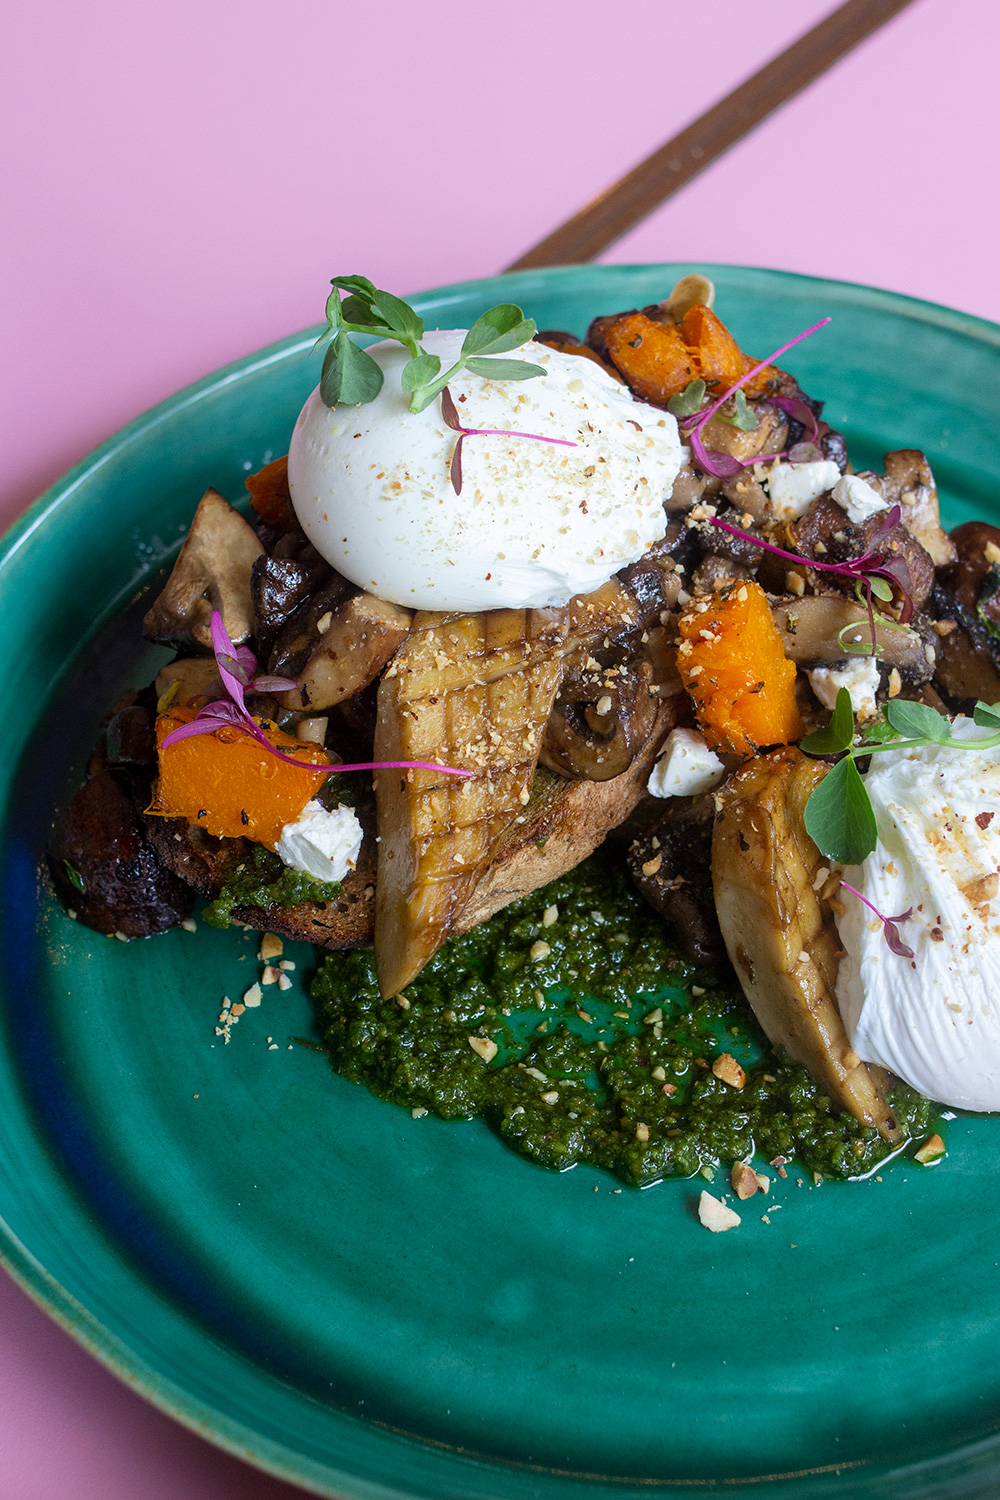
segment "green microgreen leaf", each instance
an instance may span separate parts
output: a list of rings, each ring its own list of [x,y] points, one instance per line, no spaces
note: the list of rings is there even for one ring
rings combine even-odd
[[[474,373],[486,378],[501,380],[525,380],[548,374],[544,368],[526,361],[473,357],[465,359],[465,366]]]
[[[979,700],[973,710],[973,722],[980,727],[1000,730],[1000,703],[990,706]]]
[[[344,323],[357,325],[383,335],[391,334],[391,330],[383,320],[374,313],[370,302],[352,294],[341,303],[341,315]]]
[[[351,293],[355,293],[362,297],[369,303],[373,301],[376,291],[374,284],[366,277],[359,275],[333,277],[331,283],[335,290],[339,289]]]
[[[440,371],[441,363],[438,355],[422,353],[416,356],[405,365],[401,373],[401,387],[404,392],[409,393],[417,390],[433,381]]]
[[[887,704],[884,710],[885,718],[895,731],[903,737],[920,739],[939,744],[944,743],[951,738],[951,727],[948,719],[926,704],[895,698]]]
[[[733,399],[733,415],[725,415],[724,409],[717,413],[723,421],[741,431],[756,431],[759,425],[759,419],[757,415],[749,406],[743,388],[737,390]]]
[[[866,747],[886,745],[899,740],[900,737],[890,723],[884,717],[880,717],[871,723],[865,726],[864,739],[858,751],[863,752]]]
[[[855,730],[853,708],[849,692],[842,687],[838,692],[831,719],[825,727],[805,737],[800,743],[800,748],[807,754],[819,756],[837,754],[852,747]]]
[[[838,632],[837,639],[839,645],[847,656],[869,656],[878,654],[877,643],[874,647],[870,637],[864,637],[860,640],[855,639],[859,632],[859,626],[856,622],[841,628]],[[852,638],[848,638],[848,632],[853,632]]]
[[[424,334],[424,320],[404,301],[384,291],[376,290],[372,298],[374,306],[381,318],[394,335],[406,343],[415,346]]]
[[[383,373],[375,360],[353,343],[346,331],[341,329],[336,335],[325,356],[320,386],[321,399],[331,409],[339,403],[350,405],[365,404],[375,399],[381,390],[384,379]]]
[[[677,417],[685,417],[695,414],[701,407],[707,390],[706,381],[699,379],[694,379],[681,392],[668,399],[667,407],[668,411]]]
[[[64,868],[68,878],[73,886],[81,893],[85,893],[85,887],[82,877],[79,872],[68,860],[63,860]]]
[[[470,328],[463,343],[461,354],[464,360],[473,355],[504,353],[518,347],[531,339],[537,330],[537,326],[533,319],[525,319],[520,308],[513,304],[501,304],[485,312]]]
[[[878,835],[874,811],[853,757],[849,755],[832,768],[814,790],[806,804],[804,818],[807,831],[824,856],[843,865],[860,864],[876,847]]]
[[[892,588],[886,580],[878,577],[869,577],[867,581],[871,591],[877,599],[883,602],[891,602],[893,598],[893,592]]]

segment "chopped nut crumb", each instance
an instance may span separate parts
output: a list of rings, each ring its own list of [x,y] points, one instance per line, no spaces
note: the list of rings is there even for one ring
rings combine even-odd
[[[759,1190],[765,1195],[769,1195],[770,1183],[770,1179],[763,1173],[756,1172],[755,1174]]]
[[[914,1159],[923,1164],[930,1164],[936,1162],[945,1154],[946,1148],[943,1140],[936,1132],[926,1140],[914,1154]]]
[[[713,1233],[724,1232],[738,1226],[741,1222],[741,1218],[723,1202],[707,1192],[703,1190],[700,1195],[698,1206],[698,1214],[701,1224]]]
[[[738,1199],[745,1200],[753,1196],[759,1189],[757,1175],[748,1163],[739,1161],[733,1164],[731,1175],[731,1186]]]
[[[532,946],[529,952],[530,961],[536,962],[540,961],[548,957],[552,951],[550,945],[542,940],[538,940]]]
[[[182,929],[189,932],[195,932],[197,929],[197,924],[194,918],[188,917],[183,920],[181,924]]]
[[[274,959],[280,957],[283,951],[283,940],[275,934],[268,932],[262,936],[258,957],[262,962],[269,963]]]
[[[655,876],[659,871],[662,864],[662,855],[657,853],[653,858],[642,864],[642,873],[647,876]]]
[[[496,1042],[490,1038],[471,1035],[467,1038],[469,1045],[486,1063],[490,1063],[497,1053],[498,1049]]]
[[[261,985],[268,986],[277,983],[279,976],[279,971],[271,965],[266,965],[261,976]]]
[[[712,1065],[712,1073],[726,1084],[738,1090],[742,1090],[746,1083],[746,1073],[731,1054],[724,1053],[715,1059]]]
[[[262,991],[259,983],[254,983],[244,994],[243,1001],[246,1006],[252,1008],[259,1007],[262,1000]]]
[[[285,973],[280,973],[278,980],[278,986],[280,991],[289,991],[292,987],[292,981]]]
[[[893,667],[890,672],[888,682],[888,696],[893,699],[901,693],[902,685],[901,677],[897,668]]]
[[[420,1106],[411,1108],[411,1118],[418,1119],[427,1116],[428,1112],[426,1108]]]
[[[554,904],[549,906],[544,910],[542,918],[542,924],[545,929],[555,924],[558,919],[558,907]]]

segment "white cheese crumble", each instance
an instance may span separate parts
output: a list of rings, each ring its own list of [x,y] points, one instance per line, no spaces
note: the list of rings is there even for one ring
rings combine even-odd
[[[925,745],[876,755],[865,781],[878,824],[880,842],[862,866],[848,869],[844,877],[890,919],[912,908],[911,917],[897,925],[902,941],[914,951],[912,961],[890,951],[874,914],[849,892],[842,892],[837,924],[844,955],[837,972],[836,995],[852,1048],[863,1060],[885,1066],[926,1096],[952,1106],[979,1111],[1000,1111],[1000,746],[980,752]],[[953,722],[953,735],[968,739],[982,738],[985,732],[961,716]]]
[[[660,798],[694,795],[711,790],[719,783],[725,773],[724,762],[707,746],[703,734],[686,728],[672,730],[666,739],[665,746],[648,779],[647,789],[650,794]]]
[[[857,475],[844,475],[836,484],[832,492],[832,498],[847,514],[852,523],[861,524],[872,516],[889,508],[886,503],[873,486]]]
[[[839,666],[813,669],[807,672],[809,682],[815,695],[824,706],[830,709],[834,709],[839,690],[843,688],[849,692],[854,713],[859,719],[872,719],[878,711],[876,696],[880,680],[877,658],[867,656],[853,658]]]
[[[355,865],[362,843],[363,831],[353,810],[343,804],[329,811],[318,800],[312,799],[304,808],[298,819],[283,827],[276,851],[285,864],[320,881],[341,881]]]
[[[816,499],[836,486],[841,477],[839,468],[833,460],[819,460],[800,464],[777,463],[769,472],[767,486],[773,508],[780,519],[790,520],[800,517]]]

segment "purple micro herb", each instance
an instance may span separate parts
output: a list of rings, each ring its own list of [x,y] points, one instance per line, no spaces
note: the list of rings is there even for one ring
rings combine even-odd
[[[706,408],[680,420],[679,425],[690,439],[693,454],[699,466],[707,473],[719,478],[730,478],[757,463],[768,462],[786,455],[777,453],[758,455],[746,465],[731,455],[706,449],[700,435],[706,424],[737,391],[756,375],[789,350],[829,323],[832,318],[826,317],[778,348],[767,358],[757,363],[720,397]],[[811,443],[818,435],[818,427],[814,414],[804,401],[797,398],[778,397],[772,399],[775,405],[804,425],[808,422],[812,428]]]
[[[914,959],[914,951],[903,942],[896,925],[911,918],[913,910],[912,906],[905,912],[892,918],[886,917],[859,891],[845,881],[841,880],[841,888],[853,894],[871,910],[881,923],[883,935],[888,946],[893,953],[902,958]]]
[[[516,437],[565,446],[579,446],[576,441],[517,431],[492,429],[479,429],[464,427],[461,423],[455,403],[446,385],[441,392],[441,407],[444,420],[447,426],[460,434],[453,453],[450,468],[451,483],[456,494],[460,494],[462,489],[462,476],[461,455],[465,438],[470,436],[487,435]]]
[[[292,680],[270,675],[256,676],[258,662],[252,651],[244,646],[237,648],[227,634],[220,611],[213,611],[211,626],[213,648],[221,679],[229,698],[216,700],[203,706],[190,722],[181,726],[165,737],[160,748],[164,750],[176,742],[199,735],[213,733],[224,727],[234,728],[256,740],[276,758],[299,768],[316,771],[323,775],[364,770],[395,769],[424,769],[464,778],[474,775],[472,771],[435,764],[409,761],[336,764],[325,767],[298,760],[278,750],[246,708],[243,690],[270,692],[291,690],[298,685]]]
[[[909,590],[911,581],[907,564],[902,556],[888,557],[877,548],[877,543],[900,523],[901,507],[894,504],[871,539],[869,550],[860,557],[837,563],[827,563],[782,549],[763,539],[713,516],[708,523],[734,536],[749,541],[761,549],[798,565],[832,574],[855,581],[864,591],[872,642],[872,655],[877,653],[876,624],[872,599],[872,579],[882,579],[901,593],[899,624],[906,625],[915,611]]]

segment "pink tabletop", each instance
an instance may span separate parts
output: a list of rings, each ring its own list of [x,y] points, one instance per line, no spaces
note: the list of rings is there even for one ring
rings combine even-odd
[[[338,0],[174,0],[156,7],[127,0],[37,0],[9,15],[0,92],[6,122],[0,279],[8,303],[2,317],[0,522],[5,526],[72,463],[124,422],[194,378],[319,319],[331,274],[360,271],[398,292],[496,272],[830,9],[834,0],[714,0],[711,6],[647,0],[505,0],[459,6],[448,0],[349,7]],[[711,260],[764,265],[872,283],[1000,319],[995,182],[1000,149],[994,0],[920,0],[615,247],[608,260]],[[302,1493],[221,1453],[145,1404],[95,1363],[0,1276],[0,1500],[276,1500]]]

